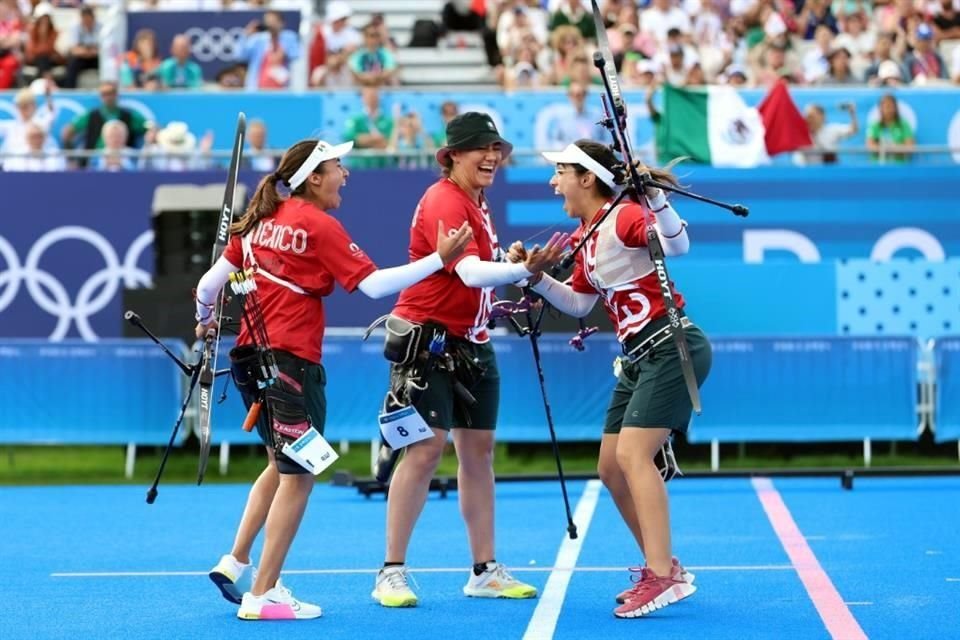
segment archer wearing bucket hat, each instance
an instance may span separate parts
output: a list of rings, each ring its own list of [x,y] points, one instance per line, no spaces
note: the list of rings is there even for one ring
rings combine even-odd
[[[449,433],[453,432],[460,463],[461,512],[468,532],[472,559],[464,564],[468,579],[461,592],[468,597],[523,599],[537,596],[537,589],[516,579],[496,557],[494,545],[494,491],[492,459],[499,406],[500,377],[487,326],[493,310],[493,288],[525,279],[557,263],[569,238],[557,233],[543,248],[535,247],[521,263],[501,262],[502,252],[484,191],[492,185],[498,168],[513,146],[502,138],[489,114],[468,112],[451,119],[446,128],[447,144],[435,154],[444,175],[424,193],[415,211],[410,233],[409,256],[414,260],[433,251],[438,225],[454,229],[467,222],[474,236],[461,258],[419,283],[403,290],[387,321],[389,327],[419,325],[424,336],[443,336],[444,357],[455,366],[438,367],[419,364],[416,356],[411,364],[393,364],[384,409],[388,412],[412,406],[431,430],[427,438],[403,448],[404,461],[389,479],[400,452],[383,443],[375,465],[375,475],[382,483],[389,480],[384,567],[378,572],[372,597],[384,607],[413,607],[419,602],[407,581],[406,556],[413,531],[426,502],[426,488],[434,474]],[[470,401],[456,389],[468,389]]]
[[[501,143],[501,161],[506,159],[512,153],[513,145],[501,137],[493,120],[488,114],[477,112],[466,112],[455,117],[449,121],[446,127],[446,134],[447,144],[436,152],[436,159],[443,166],[447,165],[450,152],[456,150],[472,150],[481,149],[495,143]]]

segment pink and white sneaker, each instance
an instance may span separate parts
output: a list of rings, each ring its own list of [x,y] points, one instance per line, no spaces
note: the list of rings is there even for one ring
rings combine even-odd
[[[298,620],[318,618],[323,614],[319,606],[297,600],[287,588],[278,580],[275,586],[258,597],[249,592],[244,593],[237,617],[244,620]]]
[[[674,569],[679,568],[681,579],[688,584],[693,585],[696,575],[688,571],[682,566],[677,558],[673,556],[672,561]],[[626,600],[626,597],[633,591],[636,583],[640,581],[640,577],[631,576],[631,580],[634,585],[618,594],[615,601],[619,604],[623,604]],[[642,571],[644,567],[629,567],[628,570],[639,575]]]
[[[641,571],[641,578],[625,598],[625,602],[614,610],[614,615],[619,618],[635,618],[644,616],[669,605],[677,602],[691,595],[696,591],[696,587],[684,581],[681,577],[679,568],[674,567],[671,576],[665,577],[658,576],[648,568],[644,567]]]

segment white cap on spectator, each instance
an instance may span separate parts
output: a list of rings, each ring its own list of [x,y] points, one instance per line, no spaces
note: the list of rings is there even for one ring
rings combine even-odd
[[[902,73],[897,63],[892,60],[885,60],[879,65],[877,75],[879,80],[895,79],[902,80]]]
[[[773,12],[768,17],[764,24],[764,32],[766,36],[772,38],[780,35],[786,32],[787,28],[785,22],[779,13]]]
[[[37,19],[43,16],[49,16],[53,14],[53,7],[50,2],[42,1],[35,6],[32,14],[35,19]]]
[[[658,66],[655,61],[648,59],[641,59],[637,61],[636,66],[637,72],[641,74],[647,73],[656,74],[658,71]]]
[[[334,0],[327,5],[325,19],[327,23],[332,23],[351,16],[352,14],[352,9],[344,0]]]
[[[157,133],[156,138],[157,144],[165,151],[173,153],[182,153],[192,151],[196,145],[196,137],[189,131],[188,126],[185,122],[173,121]]]

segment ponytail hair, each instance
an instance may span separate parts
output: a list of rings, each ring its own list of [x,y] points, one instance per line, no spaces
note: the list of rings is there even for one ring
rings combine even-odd
[[[230,227],[230,234],[244,236],[255,227],[263,218],[273,215],[285,199],[301,195],[306,191],[306,181],[294,190],[290,189],[288,181],[306,160],[317,144],[318,140],[308,139],[296,143],[285,152],[274,172],[263,177],[258,184],[243,216]]]

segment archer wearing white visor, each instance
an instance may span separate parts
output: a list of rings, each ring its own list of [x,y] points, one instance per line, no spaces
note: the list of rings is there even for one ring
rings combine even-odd
[[[557,168],[549,181],[568,216],[582,222],[573,239],[575,247],[586,232],[589,240],[576,255],[573,273],[567,285],[545,274],[530,277],[534,289],[561,311],[576,317],[586,316],[601,298],[625,354],[617,359],[618,381],[608,406],[598,463],[599,476],[609,490],[624,521],[634,537],[646,563],[631,570],[639,574],[631,588],[618,594],[615,616],[634,619],[693,594],[693,578],[672,554],[666,485],[654,458],[674,432],[686,432],[692,410],[660,285],[648,247],[647,226],[652,222],[666,255],[681,255],[690,250],[686,227],[659,188],[648,187],[641,198],[631,193],[611,210],[614,199],[626,181],[625,168],[609,146],[589,140],[579,140],[562,151],[542,153]],[[703,333],[684,316],[685,300],[670,282],[670,289],[684,327],[698,386],[704,382],[711,365],[711,347]],[[639,167],[659,183],[677,185],[669,170]],[[512,261],[521,261],[527,251],[516,242],[507,256]],[[594,228],[607,210],[610,214]]]
[[[326,406],[321,349],[325,327],[323,298],[331,294],[337,284],[350,293],[358,289],[373,299],[389,295],[424,279],[459,256],[473,235],[466,222],[457,229],[438,228],[435,251],[413,263],[380,270],[328,211],[339,208],[349,173],[339,160],[352,149],[352,143],[333,145],[316,139],[298,142],[285,152],[276,171],[262,178],[242,218],[231,226],[229,243],[223,254],[197,284],[197,337],[201,337],[215,325],[214,302],[233,271],[252,270],[265,326],[286,390],[299,397],[272,407],[270,391],[256,427],[266,448],[267,465],[252,487],[231,551],[209,573],[225,598],[240,605],[237,616],[247,620],[316,618],[322,613],[318,606],[297,600],[279,581],[281,569],[300,523],[314,482],[313,474],[282,452],[284,445],[296,440],[311,426],[323,434]],[[248,408],[256,398],[249,386],[242,385],[244,366],[255,337],[244,321],[230,357],[235,379]],[[258,572],[254,581],[250,547],[266,522],[266,535]]]

